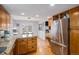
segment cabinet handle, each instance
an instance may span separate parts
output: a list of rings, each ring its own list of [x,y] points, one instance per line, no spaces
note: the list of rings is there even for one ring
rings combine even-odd
[[[33,41],[32,42],[33,44]]]
[[[33,45],[32,48],[34,48]]]

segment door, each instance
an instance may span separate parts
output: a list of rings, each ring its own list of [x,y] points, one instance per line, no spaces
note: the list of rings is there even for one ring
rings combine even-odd
[[[39,28],[38,35],[39,39],[45,40],[45,25],[46,24],[43,23],[39,24]]]

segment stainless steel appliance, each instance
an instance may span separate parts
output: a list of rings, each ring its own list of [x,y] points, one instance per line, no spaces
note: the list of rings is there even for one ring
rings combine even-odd
[[[68,53],[68,19],[70,19],[66,16],[65,15],[62,19],[54,20],[51,28],[51,36],[52,34],[51,44],[53,49],[52,49],[54,54],[61,55],[69,54]]]

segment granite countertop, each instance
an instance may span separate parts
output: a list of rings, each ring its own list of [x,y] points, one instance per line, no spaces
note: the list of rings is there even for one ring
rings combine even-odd
[[[1,55],[9,55],[10,52],[14,46],[14,44],[16,40],[16,38],[13,38],[8,41],[5,41],[1,42],[0,47],[7,47],[4,52],[1,53]]]

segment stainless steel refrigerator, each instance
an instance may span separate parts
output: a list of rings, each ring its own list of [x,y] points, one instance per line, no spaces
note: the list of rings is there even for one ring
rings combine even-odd
[[[68,27],[68,22],[69,18],[66,16],[65,15],[62,19],[54,20],[51,28],[51,36],[52,34],[51,44],[53,53],[57,55],[64,55],[68,54],[68,30],[69,32]]]

